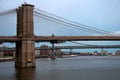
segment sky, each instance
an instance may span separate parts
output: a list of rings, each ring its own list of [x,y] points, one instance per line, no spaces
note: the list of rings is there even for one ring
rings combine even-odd
[[[42,10],[64,18],[78,23],[83,24],[90,26],[107,31],[114,32],[120,32],[120,4],[120,0],[0,0],[0,12],[3,11],[11,9],[16,8],[22,4],[22,3],[27,2],[27,3],[35,5],[35,8]],[[56,24],[52,24],[48,22],[48,24],[51,24],[51,25],[49,28],[48,26],[44,26],[40,27],[36,25],[40,24],[38,25],[44,25],[47,23],[41,22],[41,23],[36,20],[41,20],[36,17],[35,22],[35,34],[40,35],[50,35],[53,33],[57,35],[82,35],[81,33],[76,30],[72,29],[72,30],[68,28],[64,27],[62,29],[55,27],[51,27],[52,26],[56,26]],[[13,14],[2,15],[2,17],[0,14],[0,27],[1,25],[0,35],[15,35],[16,29],[16,22],[15,13],[11,13]],[[117,44],[120,43],[120,42],[107,42],[109,43],[113,43]],[[46,19],[42,19],[43,21]],[[63,34],[60,33],[63,32]],[[97,42],[92,42],[95,43]],[[7,31],[6,29],[7,27]],[[67,30],[64,30],[65,29]]]
[[[111,31],[116,31],[118,32],[120,28],[119,29],[120,22],[119,24],[120,18],[119,19],[120,9],[120,0],[10,0],[12,1],[8,0],[0,0],[0,5],[1,9],[0,11],[8,10],[9,9],[16,8],[22,4],[22,3],[26,2],[32,4],[33,4],[36,6],[34,7],[45,11],[59,16],[76,22],[84,24],[95,27],[101,29],[105,28],[103,29],[109,31],[113,32]]]

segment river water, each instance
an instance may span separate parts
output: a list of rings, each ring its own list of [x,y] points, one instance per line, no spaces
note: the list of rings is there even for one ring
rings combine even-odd
[[[58,58],[55,60],[54,61],[48,58],[44,59],[37,59],[36,62],[36,68],[24,69],[15,69],[14,66],[14,62],[1,62],[0,65],[0,80],[120,80],[120,56],[102,56],[104,57],[98,56],[78,56],[80,57],[66,58]]]

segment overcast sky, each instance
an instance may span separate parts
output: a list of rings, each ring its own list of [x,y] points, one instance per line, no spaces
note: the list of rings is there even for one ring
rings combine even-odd
[[[78,22],[82,24],[84,24],[98,28],[103,29],[109,31],[120,31],[120,26],[119,28],[120,22],[119,23],[120,19],[120,0],[0,0],[0,11],[3,11],[8,9],[15,8],[19,6],[23,3],[26,2],[32,4],[34,4],[36,8],[43,10],[56,15],[60,16],[64,18],[69,19],[73,21]]]
[[[21,5],[21,4],[25,2],[35,5],[35,8],[37,8],[45,11],[56,15],[73,21],[90,26],[101,29],[112,32],[120,32],[120,0],[0,0],[0,12],[6,10],[13,9],[11,8],[16,8]],[[15,32],[16,23],[11,21],[14,21],[17,19],[12,19],[13,15],[11,16],[8,15],[6,18],[7,19],[2,19],[5,18],[4,16],[0,16],[0,26],[1,28],[0,33],[1,33],[0,35],[5,34],[10,31],[10,34],[14,35],[16,31]],[[9,26],[14,26],[13,28],[8,26],[8,25],[4,23],[10,23],[10,25]],[[9,31],[5,31],[5,30],[7,27]],[[7,20],[8,20],[12,22],[7,22]],[[35,30],[37,34],[37,30],[35,28]],[[57,32],[59,30],[53,30]],[[42,33],[41,34],[45,32],[46,33],[47,31],[42,32],[41,30]],[[11,33],[10,29],[13,30]],[[48,30],[51,31],[52,33],[52,30]],[[40,28],[39,28],[40,30],[42,29]],[[76,31],[77,30],[73,31],[76,32]],[[45,26],[44,28],[46,28]],[[69,35],[71,35],[70,33]],[[39,31],[38,32],[39,34]]]

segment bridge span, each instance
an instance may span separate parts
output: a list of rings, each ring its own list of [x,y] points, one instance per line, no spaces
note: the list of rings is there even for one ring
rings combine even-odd
[[[37,42],[48,42],[57,43],[67,41],[120,41],[120,36],[35,36],[31,38],[26,38],[14,36],[0,36],[0,43],[9,42],[13,42],[22,41],[20,40],[24,41],[29,40]]]
[[[98,48],[120,48],[120,45],[89,45],[87,46],[55,46],[54,45],[54,50],[57,49],[85,49]],[[46,48],[36,47],[35,46],[35,50],[52,50],[53,48],[53,47],[50,46]],[[12,50],[16,50],[15,46],[14,48],[4,48],[2,47],[1,46],[0,51],[5,51],[9,50],[7,51]]]

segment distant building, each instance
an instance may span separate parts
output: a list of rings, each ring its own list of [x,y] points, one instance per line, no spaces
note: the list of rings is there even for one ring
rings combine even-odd
[[[4,52],[0,52],[0,58],[3,58],[4,56]]]
[[[45,45],[42,45],[41,48],[42,49],[44,50],[40,50],[40,56],[46,57],[50,57],[49,56],[52,52],[53,51],[46,49],[49,47]]]
[[[44,50],[40,50],[40,56],[45,56],[50,57],[48,56],[52,55],[52,50],[48,49],[49,47],[45,45],[42,45],[44,46],[40,46],[42,47],[40,48]],[[61,49],[58,49],[54,50],[54,55],[57,57],[62,57]]]
[[[2,47],[0,47],[0,58],[6,57],[10,56],[8,57],[12,56],[10,57],[15,57],[15,55],[16,51],[14,50],[5,50],[10,48],[7,47],[5,46]]]
[[[62,54],[61,49],[56,49],[55,52],[57,57],[62,57]]]
[[[38,57],[40,56],[40,50],[35,50],[35,56]]]
[[[120,50],[118,50],[117,52],[116,50],[115,56],[120,56]]]
[[[106,56],[104,55],[108,55],[108,54],[107,50],[102,49],[101,51],[101,55]]]
[[[90,56],[90,53],[88,52],[81,52],[79,56]]]

